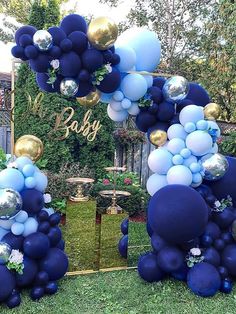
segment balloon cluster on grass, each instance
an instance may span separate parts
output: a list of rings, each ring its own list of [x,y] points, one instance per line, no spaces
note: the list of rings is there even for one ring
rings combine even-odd
[[[17,306],[21,303],[20,291],[24,288],[31,287],[30,295],[33,300],[37,300],[41,298],[46,294],[55,294],[58,288],[56,280],[63,277],[68,267],[68,259],[64,252],[64,242],[62,238],[61,230],[58,226],[61,218],[59,213],[54,212],[53,208],[47,208],[45,202],[46,201],[44,193],[47,187],[47,177],[35,166],[30,158],[23,156],[8,164],[8,167],[0,172],[0,277],[3,283],[0,287],[0,302],[3,302],[10,308]]]

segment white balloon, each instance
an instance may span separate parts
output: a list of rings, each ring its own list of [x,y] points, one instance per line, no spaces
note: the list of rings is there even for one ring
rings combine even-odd
[[[132,103],[132,104],[130,108],[129,107],[128,112],[130,115],[137,116],[139,114],[140,110],[138,104],[139,103],[133,102]]]
[[[163,175],[167,173],[168,171],[173,165],[172,161],[173,155],[165,149],[161,148],[162,149],[157,149],[151,152],[148,158],[148,163],[150,170],[161,175]]]
[[[191,122],[195,123],[199,121],[200,120],[204,120],[204,114],[203,107],[194,105],[190,105],[185,107],[181,110],[179,117],[180,123],[184,126],[186,123]]]
[[[166,180],[166,175],[160,175],[156,173],[155,173],[148,178],[146,186],[148,193],[152,196],[159,190],[163,187],[167,185],[168,185],[167,178]]]
[[[128,115],[128,111],[124,110],[118,112],[113,110],[109,104],[107,108],[107,113],[111,120],[115,121],[116,122],[122,122],[127,119]]]
[[[170,140],[174,138],[179,138],[185,140],[188,134],[185,132],[184,127],[180,124],[175,124],[171,125],[168,129],[167,133],[169,140]]]
[[[189,186],[192,182],[192,173],[190,170],[190,169],[183,165],[176,165],[169,169],[168,173],[167,174],[167,180],[168,184],[180,184]]]

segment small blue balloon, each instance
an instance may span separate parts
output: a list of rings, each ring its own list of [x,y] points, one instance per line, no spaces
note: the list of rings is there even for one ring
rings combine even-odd
[[[201,165],[197,163],[192,163],[189,168],[191,168],[189,169],[193,172],[191,173],[197,173],[201,171]]]
[[[202,177],[200,173],[194,173],[192,177],[192,181],[194,184],[198,184],[202,182]]]
[[[180,155],[184,158],[186,159],[190,157],[191,155],[191,151],[187,148],[185,148],[181,150]]]
[[[32,177],[35,171],[35,169],[34,165],[30,164],[28,164],[24,166],[22,170],[22,174],[23,173],[25,177]]]
[[[185,124],[184,129],[187,133],[190,133],[196,130],[196,126],[193,122],[189,122]]]
[[[185,132],[184,127],[180,124],[174,124],[170,126],[167,132],[167,133],[169,140],[173,139],[174,138],[179,138],[185,140],[186,136],[187,138],[187,133]]]
[[[204,119],[204,115],[203,108],[195,105],[191,105],[184,107],[181,111],[179,116],[180,122],[184,127],[186,123],[190,122],[195,123],[199,121]]]
[[[113,96],[113,93],[108,93],[110,94],[106,93],[101,93],[100,100],[101,102],[106,103],[110,103],[111,100]]]
[[[23,234],[24,230],[25,229],[24,224],[17,222],[16,221],[13,225],[12,224],[11,231],[14,235],[18,236]]]
[[[180,153],[182,149],[186,147],[185,144],[184,140],[177,138],[173,138],[175,139],[170,140],[167,146],[168,150],[173,154],[178,154]]]
[[[55,212],[53,208],[43,208],[42,210],[47,212],[50,217],[54,212]]]
[[[124,94],[120,91],[116,91],[113,95],[113,99],[118,102],[123,100],[124,98]]]
[[[125,96],[126,97],[132,101],[136,101],[143,97],[147,91],[147,84],[145,79],[142,75],[138,74],[129,74],[125,77],[124,77],[121,83],[120,87]]]
[[[35,189],[41,192],[44,192],[47,187],[48,181],[47,177],[46,176],[46,175],[41,172],[36,172],[34,175],[34,179],[36,180],[36,184]]]
[[[198,160],[197,159],[195,156],[191,155],[191,156],[185,159],[184,161],[184,165],[188,167],[193,163],[197,163]]]
[[[4,229],[0,227],[0,242],[6,234],[10,232],[9,231]]]
[[[225,279],[225,280],[222,281],[220,291],[227,294],[231,293],[231,292],[233,288],[233,283],[230,281]]]
[[[124,109],[128,109],[132,106],[132,102],[128,99],[126,98],[121,101],[121,105],[123,108]]]
[[[178,155],[175,155],[172,159],[173,164],[175,165],[179,165],[183,164],[184,159],[183,158],[180,154],[176,154]]]
[[[201,120],[197,122],[196,125],[197,129],[200,130],[207,130],[208,128],[208,121],[204,120]]]
[[[24,229],[23,236],[26,237],[31,234],[36,232],[38,228],[38,223],[35,218],[31,217],[29,218],[28,218],[24,225]]]
[[[33,163],[31,159],[27,157],[23,156],[22,156],[18,158],[17,157],[16,162],[18,169],[22,171],[25,165],[33,165]]]
[[[22,173],[18,170],[13,168],[9,168],[2,170],[0,173],[0,188],[9,188],[14,190],[18,192],[22,191],[24,187],[24,177]]]
[[[36,181],[34,177],[27,177],[25,180],[25,187],[28,189],[32,189],[36,187]]]
[[[26,221],[28,218],[28,213],[25,211],[21,210],[17,215],[15,218],[15,221],[21,223],[27,222]]]

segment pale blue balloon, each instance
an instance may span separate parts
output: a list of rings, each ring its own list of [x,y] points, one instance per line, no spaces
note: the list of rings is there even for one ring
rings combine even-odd
[[[192,181],[192,174],[188,167],[187,167],[183,165],[176,165],[169,169],[168,173],[167,174],[167,180],[168,184],[176,184],[187,185],[187,186],[191,185]]]
[[[35,166],[31,164],[28,164],[24,166],[22,170],[23,175],[26,177],[32,177],[35,171]]]
[[[201,120],[197,122],[196,125],[197,129],[200,130],[207,130],[208,128],[208,121],[204,120]]]
[[[148,158],[148,164],[150,169],[155,173],[157,173],[161,175],[165,175],[168,171],[173,165],[172,160],[173,156],[168,150],[163,148],[158,148],[160,149],[155,149],[155,150],[151,152]]]
[[[214,154],[218,153],[218,147],[217,143],[214,143],[214,144],[210,152],[208,153]]]
[[[132,103],[132,104],[130,108],[128,109],[128,113],[133,116],[137,116],[140,112],[140,110],[138,104],[139,103],[133,102]]]
[[[13,219],[5,220],[1,220],[0,218],[0,227],[4,229],[9,231],[10,230],[12,225],[15,221],[14,217]]]
[[[193,176],[192,183],[197,184],[199,184],[199,186],[202,182],[202,177],[200,173],[194,173]]]
[[[22,173],[17,169],[12,168],[8,168],[3,170],[0,172],[0,188],[10,188],[17,191],[18,192],[22,191],[24,187],[24,183],[25,179]]]
[[[182,149],[186,147],[185,145],[185,141],[179,138],[175,138],[170,140],[167,146],[168,149],[173,155],[178,154],[180,153]]]
[[[156,173],[155,173],[148,178],[146,186],[148,193],[152,196],[159,190],[163,187],[167,185],[168,185],[166,177],[166,175],[160,175]]]
[[[142,75],[138,74],[127,74],[129,75],[125,76],[121,83],[121,87],[120,85],[121,90],[125,96],[127,98],[131,100],[132,101],[136,101],[143,97],[146,94],[147,90],[147,84],[145,79]]]
[[[46,211],[50,217],[54,212],[55,212],[53,208],[43,208],[42,210]]]
[[[113,98],[114,100],[118,102],[122,101],[124,98],[124,94],[120,91],[116,91],[115,93],[114,91]]]
[[[20,156],[22,157],[18,157],[15,162],[16,162],[18,169],[22,171],[25,165],[29,165],[27,164],[32,165],[33,163],[33,161],[29,158],[25,156]]]
[[[184,129],[187,133],[190,133],[196,130],[196,126],[195,123],[191,122],[189,122],[185,124]]]
[[[26,221],[24,225],[24,229],[23,236],[26,237],[31,234],[36,232],[38,228],[38,223],[36,219],[32,217],[29,217]]]
[[[200,106],[193,105],[189,105],[185,107],[181,110],[179,117],[180,122],[184,127],[185,125],[185,124],[189,122],[196,123],[199,121],[204,119],[204,115],[203,108]]]
[[[37,172],[34,174],[34,178],[36,182],[35,189],[43,193],[46,189],[48,184],[48,180],[46,175],[44,173],[40,172]]]
[[[151,75],[143,75],[144,79],[145,78],[147,85],[148,88],[152,87],[153,83],[153,76]]]
[[[185,159],[183,164],[187,167],[188,167],[193,163],[197,163],[198,161],[196,157],[192,155],[191,156]]]
[[[8,233],[9,233],[9,230],[6,230],[0,227],[0,242],[4,236]]]
[[[110,94],[105,93],[101,93],[100,97],[100,101],[104,103],[110,103],[111,99],[112,101],[113,93],[108,93]]]
[[[176,154],[178,155],[173,156],[172,161],[174,165],[179,165],[183,164],[184,160],[182,156],[180,154]]]
[[[120,62],[117,66],[118,70],[121,72],[125,72],[130,70],[135,66],[136,62],[136,55],[135,50],[128,46],[122,46],[124,47],[119,47],[115,49],[115,53],[119,55],[120,57]]]
[[[167,133],[169,140],[170,140],[174,138],[179,138],[185,140],[188,134],[185,132],[184,127],[180,124],[175,124],[171,125],[168,129]]]
[[[21,223],[25,223],[28,218],[28,213],[25,211],[21,210],[17,215],[16,217],[15,215],[15,221]]]
[[[181,150],[180,155],[184,158],[186,159],[190,157],[191,155],[191,151],[187,148],[185,148]]]
[[[36,181],[34,177],[27,177],[25,180],[25,187],[28,189],[32,189],[36,187]]]
[[[121,101],[121,105],[123,109],[128,109],[132,106],[132,102],[128,99],[126,98]]]
[[[213,146],[213,142],[211,137],[207,132],[199,130],[197,130],[187,136],[186,141],[186,145],[191,151],[193,155],[198,156],[202,156],[206,154],[211,150]]]
[[[189,167],[192,172],[193,173],[197,173],[201,171],[201,165],[198,163],[192,163]],[[195,183],[197,183],[196,181]]]
[[[218,125],[215,121],[208,121],[208,129],[215,129],[216,131],[216,135],[218,139],[221,135],[221,131]]]
[[[122,111],[124,110],[121,104],[121,102],[116,101],[112,100],[110,103],[110,106],[112,110],[117,112]]]
[[[126,110],[118,111],[114,111],[110,105],[108,105],[107,109],[107,113],[111,120],[112,120],[116,122],[122,122],[126,120],[128,116],[128,112]]]
[[[12,225],[11,230],[11,231],[14,235],[18,236],[23,234],[25,229],[25,228],[24,224],[17,222],[16,222]]]

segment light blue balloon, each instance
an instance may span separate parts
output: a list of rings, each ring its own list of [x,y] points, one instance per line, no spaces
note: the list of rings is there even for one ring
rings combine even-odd
[[[202,182],[202,177],[200,173],[194,173],[193,176],[192,183],[197,184],[201,184]]]
[[[122,100],[121,105],[123,109],[128,109],[132,106],[132,102],[128,99],[126,98]]]
[[[189,122],[196,123],[199,121],[204,119],[204,115],[203,108],[199,106],[193,105],[189,105],[185,107],[181,110],[179,117],[180,122],[184,127],[185,125],[185,124]]]
[[[24,187],[24,182],[25,180],[23,174],[17,169],[12,168],[8,168],[3,170],[0,172],[0,188],[10,188],[17,191],[18,192],[22,191]]]
[[[176,154],[178,155],[175,155],[172,159],[173,164],[175,165],[179,165],[183,164],[184,159],[183,158],[180,154]]]
[[[168,129],[167,133],[169,140],[170,140],[174,138],[179,138],[185,140],[185,138],[186,138],[188,134],[185,132],[184,127],[180,124],[175,124],[171,125]]]
[[[172,160],[173,156],[168,150],[163,148],[158,148],[160,149],[155,149],[155,150],[151,152],[148,158],[148,163],[149,167],[154,173],[158,173],[160,175],[165,175],[168,171],[173,165]]]
[[[183,140],[179,138],[175,138],[171,140],[170,140],[167,146],[168,149],[173,155],[178,154],[180,153],[182,149],[186,147],[185,144],[184,140]]]
[[[201,165],[198,163],[192,163],[189,167],[192,172],[193,173],[197,173],[201,171]],[[195,183],[197,183],[196,181]]]
[[[147,84],[145,79],[142,75],[138,74],[128,74],[122,81],[120,86],[121,90],[125,96],[127,98],[131,100],[132,101],[136,101],[143,97],[146,94],[147,90]]]
[[[125,110],[119,111],[115,111],[112,109],[110,105],[108,105],[107,109],[107,113],[111,120],[115,121],[116,122],[122,122],[126,120],[128,116],[128,112]]]
[[[23,175],[26,177],[32,177],[35,171],[35,169],[34,165],[30,164],[28,164],[24,166],[22,170]]]
[[[184,129],[187,133],[190,133],[196,130],[196,126],[195,123],[191,122],[189,122],[185,124]]]
[[[105,93],[101,93],[100,97],[100,101],[104,103],[110,103],[111,99],[112,101],[113,93],[108,93],[110,94]]]
[[[123,106],[122,108],[121,102],[116,101],[112,100],[110,103],[110,106],[112,110],[117,112],[122,111],[123,111]]]
[[[53,208],[45,208],[45,206],[42,210],[46,211],[50,217],[54,212],[55,212]]]
[[[43,193],[46,189],[48,184],[48,180],[46,175],[41,172],[35,172],[34,177],[34,178],[36,182],[35,189]]]
[[[218,125],[215,121],[208,121],[208,129],[214,129],[218,130],[216,132],[217,139],[218,138],[221,136],[221,131]]]
[[[201,120],[197,122],[196,125],[197,129],[200,130],[207,130],[208,128],[208,121],[204,120]]]
[[[191,155],[191,151],[187,148],[185,148],[181,150],[180,155],[184,158],[186,159],[190,157]]]
[[[14,235],[18,236],[23,234],[24,232],[25,227],[24,224],[17,222],[16,222],[12,225],[11,230],[11,231]]]
[[[178,165],[171,167],[167,174],[167,180],[168,184],[180,184],[189,186],[192,182],[192,174],[188,167],[187,167],[183,165]]]
[[[25,186],[27,189],[31,189],[35,188],[36,184],[36,181],[34,177],[27,177],[25,180]]]
[[[132,104],[130,108],[128,109],[128,113],[131,115],[136,116],[140,113],[140,109],[139,108],[138,103],[134,102],[132,102]]]
[[[25,223],[28,218],[28,213],[25,211],[21,210],[17,215],[15,218],[15,221],[21,223]]]
[[[143,75],[144,79],[145,78],[147,85],[148,88],[152,87],[153,83],[153,76],[151,75]]]
[[[120,62],[117,66],[118,70],[121,72],[125,72],[130,70],[135,66],[136,62],[136,55],[135,51],[131,47],[125,46],[123,47],[119,47],[115,49],[115,53],[119,55],[120,57]]]
[[[1,220],[0,218],[0,228],[2,228],[9,231],[10,230],[12,225],[15,221],[14,217],[13,219],[5,220]]]
[[[148,193],[152,196],[159,190],[163,187],[167,185],[168,184],[167,182],[166,175],[160,175],[156,173],[155,173],[148,178],[146,186]]]
[[[188,167],[193,163],[197,163],[198,161],[196,157],[192,155],[190,157],[184,160],[184,164],[187,168]]]
[[[26,237],[31,234],[37,231],[38,227],[38,223],[36,219],[32,217],[29,217],[26,221],[24,225],[24,229],[23,236]]]
[[[186,139],[186,145],[191,151],[193,155],[198,156],[202,156],[206,154],[211,150],[213,146],[213,142],[211,137],[207,132],[199,130],[198,130],[191,133],[189,134]]]
[[[16,162],[18,169],[22,171],[25,165],[32,165],[33,163],[31,159],[25,156],[20,156],[22,157],[17,158],[15,162]]]
[[[0,242],[4,236],[8,233],[9,233],[9,230],[6,230],[0,227]]]
[[[113,98],[114,100],[118,102],[122,101],[124,98],[124,94],[120,91],[116,91],[115,93],[114,91]]]
[[[210,152],[208,152],[214,154],[218,153],[218,147],[217,143],[214,143],[214,144]]]

